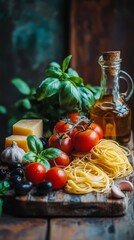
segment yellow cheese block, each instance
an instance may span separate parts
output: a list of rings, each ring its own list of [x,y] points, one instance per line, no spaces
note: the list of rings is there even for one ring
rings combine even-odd
[[[5,147],[7,147],[11,146],[12,141],[13,142],[16,142],[19,148],[20,147],[21,148],[26,152],[30,151],[29,150],[27,143],[27,136],[13,135],[6,137],[5,142]]]
[[[43,120],[41,119],[24,119],[26,120],[21,120],[14,124],[13,127],[13,134],[16,135],[25,135],[23,136],[31,135],[35,135],[39,138],[43,137]]]

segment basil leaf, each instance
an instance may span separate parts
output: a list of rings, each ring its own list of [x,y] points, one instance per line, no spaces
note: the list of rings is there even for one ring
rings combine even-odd
[[[95,102],[95,99],[93,94],[88,88],[84,87],[78,87],[80,95],[81,101],[81,106],[82,110],[87,111],[92,107]]]
[[[41,152],[41,156],[45,158],[47,160],[51,160],[56,158],[61,155],[62,151],[56,148],[49,148],[47,149],[46,149]]]
[[[80,77],[73,76],[69,77],[68,81],[69,80],[73,81],[76,85],[80,85],[83,84],[83,79]]]
[[[44,159],[43,161],[41,158],[40,163],[42,163],[45,167],[47,171],[51,168],[49,167],[51,167],[49,162],[48,161]]]
[[[31,86],[30,92],[30,96],[32,96],[33,98],[33,96],[36,92],[36,88],[32,87]]]
[[[4,182],[0,182],[0,196],[1,196],[7,192],[10,186],[9,182],[7,181],[2,181]]]
[[[30,151],[34,152],[35,153],[40,153],[43,149],[43,145],[40,139],[37,137],[33,135],[29,135],[27,138],[28,148],[29,146]]]
[[[29,99],[25,98],[26,99],[21,99],[17,101],[14,105],[17,109],[18,108],[22,107],[28,110],[31,109],[32,105],[31,107],[31,101],[30,103]]]
[[[69,75],[70,76],[74,76],[78,77],[79,76],[76,70],[75,70],[71,68],[69,68],[67,72]]]
[[[72,55],[67,56],[63,61],[62,66],[62,70],[64,73],[67,69],[69,65],[70,61],[72,57]]]
[[[12,127],[18,120],[16,117],[11,117],[8,122],[8,128],[11,129]]]
[[[28,161],[31,162],[35,162],[37,157],[37,154],[33,152],[26,152],[28,153],[24,154],[23,158]]]
[[[101,93],[101,87],[97,86],[94,86],[94,87],[89,84],[87,84],[86,87],[92,91],[94,95],[95,99],[96,100],[100,99]]]
[[[52,66],[46,69],[46,75],[49,77],[59,78],[62,74],[62,73],[61,69],[53,66]]]
[[[0,113],[5,114],[7,113],[7,111],[5,107],[1,105],[0,106]]]
[[[51,67],[51,66],[55,67],[60,68],[60,65],[56,62],[52,62],[48,65]]]
[[[59,102],[60,106],[68,110],[68,111],[73,110],[76,105],[80,103],[80,95],[78,90],[76,86],[69,81],[65,81],[62,83],[62,87],[59,95]]]
[[[37,100],[40,101],[48,97],[50,97],[57,93],[60,90],[61,84],[60,80],[57,78],[46,78],[41,84],[38,88],[37,91]]]
[[[17,78],[15,79],[14,79],[11,81],[12,83],[19,91],[20,92],[25,95],[29,95],[30,93],[30,88],[27,83],[22,80],[22,79]]]
[[[30,118],[28,119],[32,118],[36,119],[41,118],[40,114],[35,112],[29,111],[28,111],[21,117],[24,118]]]

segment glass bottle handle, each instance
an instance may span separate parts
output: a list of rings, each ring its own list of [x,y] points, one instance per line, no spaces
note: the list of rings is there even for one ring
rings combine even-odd
[[[120,79],[121,79],[125,80],[127,84],[127,88],[126,92],[121,93],[122,97],[127,101],[129,100],[132,95],[134,91],[134,84],[132,79],[130,75],[124,71],[120,70],[119,80]]]

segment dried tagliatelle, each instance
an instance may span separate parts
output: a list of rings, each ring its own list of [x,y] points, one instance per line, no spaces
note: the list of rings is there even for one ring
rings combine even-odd
[[[86,160],[76,158],[64,169],[67,175],[68,179],[67,183],[65,187],[65,190],[69,193],[79,194],[83,194],[88,193],[93,191],[98,192],[107,192],[110,190],[112,182],[112,179],[109,178],[106,173],[105,173],[93,164]]]

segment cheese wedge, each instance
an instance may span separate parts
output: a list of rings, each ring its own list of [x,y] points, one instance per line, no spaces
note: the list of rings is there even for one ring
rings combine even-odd
[[[16,142],[19,148],[20,147],[21,148],[26,152],[30,151],[29,150],[27,143],[27,136],[13,135],[6,137],[5,142],[5,147],[7,147],[11,146],[12,141],[13,142]]]
[[[13,127],[13,134],[16,135],[21,135],[25,136],[30,135],[35,135],[39,138],[43,137],[43,120],[41,119],[24,119],[26,120],[21,120],[14,124]]]

